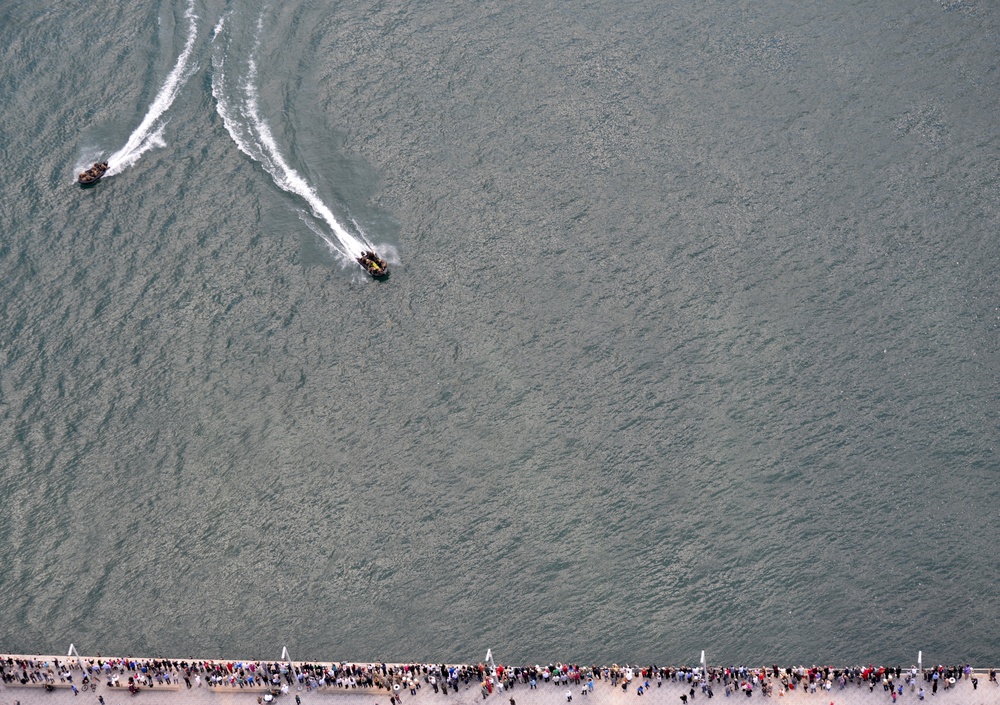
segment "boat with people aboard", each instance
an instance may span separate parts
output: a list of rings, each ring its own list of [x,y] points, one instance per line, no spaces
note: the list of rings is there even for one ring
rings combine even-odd
[[[357,260],[362,267],[374,278],[380,278],[388,275],[388,264],[384,259],[380,257],[373,251],[364,251],[361,256]]]
[[[98,182],[105,174],[109,167],[108,162],[95,162],[92,167],[80,173],[78,177],[78,181],[81,185],[86,186],[92,185]]]

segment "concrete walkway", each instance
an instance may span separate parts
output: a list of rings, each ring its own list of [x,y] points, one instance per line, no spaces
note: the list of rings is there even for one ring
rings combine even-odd
[[[182,683],[178,686],[158,686],[133,696],[124,688],[109,688],[102,681],[96,692],[80,692],[76,695],[66,685],[48,692],[39,686],[0,685],[0,705],[98,705],[98,695],[103,696],[105,705],[256,705],[262,690],[203,686],[189,689]],[[508,705],[513,697],[516,705],[567,705],[567,687],[540,684],[533,690],[518,683],[513,690],[497,691],[484,700],[478,683],[471,682],[468,686],[461,685],[458,693],[452,691],[446,696],[435,693],[425,682],[414,697],[405,689],[400,692],[403,705]],[[894,705],[890,696],[880,685],[870,692],[867,685],[848,684],[842,691],[835,684],[832,691],[810,694],[798,688],[779,697],[780,685],[774,680],[774,694],[768,699],[756,690],[751,699],[740,693],[727,697],[721,684],[714,684],[715,694],[712,705],[836,705]],[[642,696],[637,695],[635,680],[627,693],[605,681],[597,681],[593,693],[582,696],[580,686],[570,687],[573,705],[681,705],[680,695],[687,693],[689,686],[665,680],[659,689],[654,681],[651,688]],[[977,670],[978,689],[974,690],[970,679],[964,677],[953,687],[931,696],[929,686],[923,703],[907,686],[895,705],[1000,705],[1000,687],[989,682],[986,670]],[[309,691],[292,687],[289,693],[275,698],[275,705],[295,705],[295,695],[299,697],[302,705],[390,705],[390,694],[384,690],[350,690],[331,688]],[[699,690],[690,705],[707,705],[708,699]],[[59,657],[60,663],[75,663],[74,659]],[[73,680],[79,686],[79,671],[75,671]]]

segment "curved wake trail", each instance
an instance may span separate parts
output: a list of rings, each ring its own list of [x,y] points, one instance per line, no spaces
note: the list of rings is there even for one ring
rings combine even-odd
[[[169,75],[164,82],[140,124],[130,136],[125,145],[108,158],[109,168],[107,175],[114,175],[135,164],[144,153],[156,147],[165,147],[165,142],[162,135],[166,122],[157,122],[170,106],[193,71],[189,70],[189,64],[197,36],[197,17],[194,12],[194,0],[189,0],[184,16],[188,21],[188,32],[185,45]]]
[[[213,54],[212,93],[225,128],[241,151],[262,166],[279,188],[304,199],[315,217],[325,223],[333,234],[332,238],[327,234],[314,229],[332,248],[354,260],[362,255],[362,251],[375,249],[361,231],[355,236],[340,222],[314,189],[285,159],[279,149],[269,125],[260,114],[257,84],[258,68],[252,52],[247,65],[247,77],[241,85],[234,111],[225,94],[225,50],[221,49]],[[223,17],[213,31],[213,43],[222,31],[227,17]],[[257,29],[258,37],[262,27],[262,20],[258,20]]]

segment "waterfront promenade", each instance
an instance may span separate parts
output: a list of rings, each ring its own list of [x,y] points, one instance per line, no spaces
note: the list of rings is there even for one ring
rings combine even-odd
[[[483,664],[460,666],[414,665],[353,664],[322,662],[264,662],[178,659],[162,660],[81,659],[91,676],[86,692],[82,688],[82,675],[75,657],[3,656],[5,681],[0,688],[1,705],[263,705],[265,698],[277,705],[560,705],[688,705],[718,699],[713,705],[762,704],[762,699],[773,705],[1000,705],[1000,686],[990,680],[989,669],[975,669],[949,684],[945,671],[940,671],[939,687],[932,691],[928,668],[908,684],[906,667],[888,683],[884,672],[861,665],[857,670],[780,669],[776,675],[771,666],[752,669],[709,667],[707,683],[697,668],[646,670],[616,666],[594,670],[590,667],[553,668],[547,684],[543,673],[548,665],[530,667],[531,677],[521,668],[493,668]],[[127,687],[129,677],[138,685],[136,695],[131,695]],[[108,687],[107,682],[116,676],[118,687]],[[555,682],[568,670],[566,682]],[[445,695],[444,680],[452,683]]]

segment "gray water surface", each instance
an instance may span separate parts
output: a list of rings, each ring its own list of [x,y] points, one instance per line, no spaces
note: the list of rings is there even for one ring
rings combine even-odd
[[[61,653],[72,640],[83,653],[276,658],[285,644],[296,659],[480,660],[489,646],[500,661],[695,662],[702,648],[713,662],[902,662],[995,662],[1000,646],[998,542],[1000,125],[997,120],[1000,9],[980,0],[892,2],[565,2],[198,2],[189,76],[162,117],[162,144],[90,190],[72,184],[76,170],[123,147],[148,112],[188,39],[185,0],[47,3],[10,0],[0,4],[0,150],[6,169],[0,209],[0,651]],[[259,140],[241,151],[219,110],[219,99],[244,107],[252,95],[283,159],[348,232],[394,254],[390,280],[373,283],[328,244],[338,239],[309,201],[271,173]],[[234,108],[229,128],[249,129],[250,119]]]

